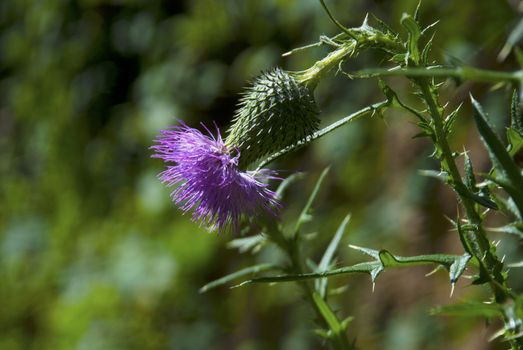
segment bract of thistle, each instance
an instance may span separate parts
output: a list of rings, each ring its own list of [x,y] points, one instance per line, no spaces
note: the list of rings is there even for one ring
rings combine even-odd
[[[265,156],[276,152],[286,147],[294,144],[313,134],[318,128],[320,122],[318,118],[319,111],[314,98],[312,89],[295,77],[293,73],[287,72],[279,68],[275,68],[258,76],[242,97],[226,140],[226,145],[233,145],[241,151],[242,157],[238,166],[243,169]]]
[[[207,135],[182,123],[169,129],[160,131],[160,135],[155,139],[155,145],[151,147],[155,152],[151,157],[163,159],[167,164],[167,169],[159,174],[160,180],[169,187],[178,185],[171,194],[173,201],[185,212],[193,211],[192,220],[206,226],[211,230],[226,231],[231,229],[235,232],[239,231],[240,220],[244,217],[257,218],[263,212],[276,215],[279,206],[275,193],[269,189],[266,181],[270,179],[277,179],[274,171],[264,169],[255,172],[249,171],[239,171],[238,166],[240,155],[239,151],[226,146],[223,141],[218,127],[216,138],[204,125]]]

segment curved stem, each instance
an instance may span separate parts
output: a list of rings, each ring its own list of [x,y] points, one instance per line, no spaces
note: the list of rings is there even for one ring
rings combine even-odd
[[[342,126],[360,118],[371,112],[375,112],[391,104],[388,100],[382,101],[366,107],[341,119],[295,143],[271,155],[264,160],[260,162],[256,170],[259,170],[274,161],[287,154],[303,147],[315,140],[337,129]]]
[[[341,45],[340,47],[330,53],[324,58],[318,61],[311,67],[303,71],[294,73],[297,80],[313,89],[314,89],[317,84],[325,75],[329,71],[334,67],[342,62],[345,57],[352,54],[357,44],[355,40],[350,40]]]
[[[327,15],[336,26],[350,37],[355,38],[350,30],[344,26],[337,20],[335,18],[330,11],[323,0],[319,0],[323,8]]]

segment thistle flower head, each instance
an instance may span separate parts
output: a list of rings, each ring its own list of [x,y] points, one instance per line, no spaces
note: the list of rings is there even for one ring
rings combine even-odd
[[[318,110],[312,91],[306,84],[295,78],[292,74],[277,68],[259,76],[243,96],[240,102],[240,107],[235,116],[234,122],[229,130],[229,134],[226,140],[227,145],[239,149],[242,155],[239,161],[239,167],[244,168],[262,157],[276,152],[302,139],[316,131],[319,125]]]
[[[150,147],[156,152],[152,157],[163,159],[168,164],[166,170],[159,174],[159,178],[169,187],[178,185],[171,194],[172,199],[184,212],[193,211],[192,219],[211,228],[221,231],[231,228],[237,232],[242,217],[257,217],[262,212],[274,213],[278,206],[275,193],[267,188],[266,180],[274,178],[274,172],[265,169],[257,172],[246,172],[238,170],[238,164],[240,157],[239,151],[231,148],[224,144],[218,128],[216,137],[206,128],[207,135],[182,123],[167,130],[162,130],[155,141],[156,145]]]

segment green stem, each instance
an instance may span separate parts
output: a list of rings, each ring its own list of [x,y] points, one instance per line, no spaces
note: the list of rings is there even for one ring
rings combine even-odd
[[[270,163],[287,154],[303,147],[315,140],[337,129],[342,126],[360,118],[371,112],[377,111],[391,104],[390,101],[382,101],[366,107],[341,119],[318,131],[308,136],[292,145],[288,146],[264,159],[258,166],[257,169],[258,170],[266,166]]]
[[[431,90],[431,86],[426,78],[419,78],[415,80],[420,89],[424,99],[428,106],[430,114],[434,123],[435,139],[440,148],[442,161],[451,179],[451,186],[454,188],[462,203],[470,223],[478,230],[471,231],[467,231],[464,237],[467,245],[466,249],[470,250],[485,270],[497,302],[501,304],[510,297],[509,291],[504,287],[505,281],[501,273],[501,269],[502,263],[490,252],[490,244],[482,227],[482,220],[475,208],[474,202],[462,194],[465,187],[451,151],[444,129],[443,118],[434,95]]]
[[[459,189],[465,187],[455,162],[444,131],[443,122],[443,118],[434,95],[431,91],[431,86],[426,78],[419,78],[415,80],[420,88],[424,99],[429,107],[429,111],[434,122],[434,127],[436,135],[436,141],[440,147],[442,155],[442,161],[445,165],[452,180],[451,184],[459,196],[471,224],[478,229],[471,231],[467,231],[463,238],[467,249],[474,255],[485,273],[492,290],[494,294],[496,303],[501,305],[510,299],[514,299],[515,297],[506,286],[505,279],[502,274],[503,264],[490,250],[490,243],[481,225],[482,221],[480,216],[476,210],[474,203],[468,198],[462,195]],[[513,350],[523,349],[523,338],[510,339],[510,345]],[[507,322],[508,315],[504,314],[504,321]]]
[[[508,82],[521,85],[523,81],[523,70],[521,70],[510,72],[504,72],[489,70],[478,69],[478,68],[464,66],[460,67],[449,67],[435,66],[433,67],[427,67],[423,68],[419,67],[410,68],[384,69],[366,69],[349,75],[352,77],[371,77],[394,76],[405,76],[413,78],[434,77],[448,78],[449,77],[464,80],[468,80],[482,82],[492,82],[496,83],[501,82]]]
[[[356,41],[352,40],[346,42],[337,49],[331,52],[325,57],[317,62],[311,67],[303,71],[294,73],[297,80],[308,86],[313,90],[321,79],[334,67],[341,63],[346,56],[352,54],[356,46]]]

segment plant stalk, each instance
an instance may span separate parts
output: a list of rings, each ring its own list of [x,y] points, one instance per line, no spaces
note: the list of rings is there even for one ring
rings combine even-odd
[[[468,80],[472,81],[497,83],[502,82],[509,82],[521,86],[523,82],[523,70],[509,72],[505,72],[480,69],[473,67],[464,66],[460,67],[451,67],[436,66],[432,67],[416,67],[408,68],[386,69],[367,69],[357,72],[354,75],[348,74],[352,77],[372,77],[395,76],[404,76],[412,78],[434,77],[449,78],[453,78],[461,80]]]
[[[282,157],[287,154],[297,150],[303,147],[317,139],[322,137],[330,133],[344,125],[354,121],[372,112],[376,112],[392,103],[386,100],[371,105],[361,109],[349,115],[306,137],[300,140],[294,144],[286,147],[279,151],[269,156],[265,159],[257,166],[257,170],[266,167],[270,163]]]
[[[460,188],[465,188],[465,187],[451,151],[444,129],[443,118],[438,107],[438,103],[434,94],[432,93],[430,84],[426,77],[413,79],[420,89],[423,97],[429,108],[430,114],[434,123],[434,128],[436,139],[441,151],[441,160],[449,174],[451,181],[450,185],[452,186],[460,199],[470,222],[476,229],[467,231],[463,237],[464,241],[465,249],[474,255],[480,265],[480,269],[486,272],[486,277],[493,292],[496,303],[501,305],[514,297],[510,291],[506,286],[505,279],[502,274],[503,264],[490,250],[490,243],[482,226],[482,220],[476,209],[473,201],[461,194]],[[523,338],[510,339],[510,344],[512,349],[523,349]],[[508,315],[504,315],[504,320],[506,324],[509,319]]]

